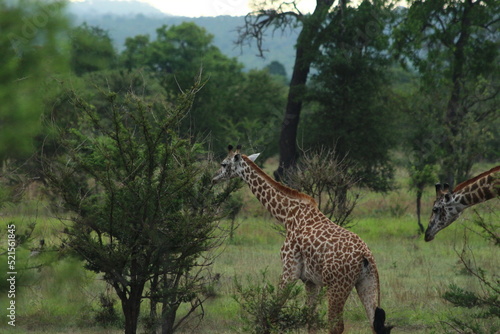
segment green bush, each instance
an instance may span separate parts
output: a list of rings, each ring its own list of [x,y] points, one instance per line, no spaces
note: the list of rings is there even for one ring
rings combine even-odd
[[[261,271],[261,281],[253,284],[250,278],[248,280],[249,285],[245,287],[235,278],[236,295],[233,297],[238,303],[243,311],[243,315],[242,319],[245,324],[244,330],[251,333],[260,334],[282,333],[305,328],[308,324],[317,328],[324,327],[323,314],[313,314],[307,306],[302,305],[297,301],[297,297],[302,294],[302,288],[294,283],[287,285],[282,288],[278,288],[267,279],[267,271]]]

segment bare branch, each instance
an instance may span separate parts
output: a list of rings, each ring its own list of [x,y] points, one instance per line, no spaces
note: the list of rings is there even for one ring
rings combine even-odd
[[[337,224],[341,226],[346,226],[350,224],[352,220],[351,214],[356,205],[359,198],[359,194],[353,192],[353,187],[361,180],[352,173],[353,164],[349,161],[347,156],[339,157],[335,149],[328,149],[322,148],[317,152],[304,152],[302,159],[297,165],[296,168],[287,172],[286,176],[290,185],[295,188],[300,190],[315,198],[318,204],[320,210]]]
[[[267,30],[273,27],[273,34],[276,30],[280,30],[283,34],[287,28],[291,29],[298,25],[302,20],[304,16],[297,8],[295,2],[291,3],[283,3],[276,9],[262,9],[249,13],[245,17],[245,25],[237,28],[238,38],[235,43],[241,47],[245,45],[250,45],[253,40],[256,42],[259,54],[257,55],[260,57],[264,57],[264,52],[268,50],[263,49],[263,41]],[[294,10],[285,11],[284,8],[291,4],[293,6]]]

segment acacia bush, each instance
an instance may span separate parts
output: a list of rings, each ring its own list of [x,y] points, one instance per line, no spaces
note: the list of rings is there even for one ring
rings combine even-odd
[[[261,271],[261,281],[256,283],[250,279],[247,281],[254,282],[245,287],[237,278],[235,282],[236,293],[233,297],[239,304],[243,312],[242,319],[245,325],[244,330],[251,333],[260,334],[283,333],[304,328],[307,326],[318,328],[325,326],[324,313],[311,312],[310,308],[298,302],[299,298],[297,298],[304,290],[295,283],[289,284],[282,288],[279,288],[268,280],[266,271]]]
[[[447,330],[456,333],[489,334],[499,333],[500,329],[500,324],[498,320],[500,319],[500,281],[495,273],[489,273],[478,265],[475,261],[472,248],[469,244],[467,236],[465,234],[462,251],[457,252],[459,260],[463,267],[463,272],[475,278],[481,287],[481,292],[472,291],[466,287],[461,287],[455,284],[450,284],[447,291],[443,294],[442,298],[460,308],[464,308],[468,310],[465,316],[457,317],[450,315],[446,323]],[[498,247],[500,246],[500,237],[497,231],[498,214],[494,212],[490,212],[490,219],[486,219],[484,214],[480,215],[476,210],[474,222],[480,229],[480,234],[485,240],[489,240],[493,244]]]
[[[79,115],[78,126],[63,130],[60,142],[63,154],[42,160],[43,172],[48,188],[59,197],[62,209],[61,216],[71,221],[66,230],[66,244],[84,260],[87,269],[103,274],[103,279],[112,286],[120,301],[125,319],[125,333],[136,333],[143,300],[149,300],[150,314],[148,332],[155,333],[160,325],[163,333],[172,333],[199,311],[206,298],[203,294],[203,287],[210,283],[208,269],[212,262],[210,251],[219,246],[225,236],[218,223],[223,214],[222,205],[234,188],[232,182],[218,194],[212,189],[209,160],[203,159],[202,145],[179,134],[179,124],[189,111],[195,95],[202,85],[199,79],[192,88],[183,92],[175,102],[147,102],[132,92],[120,97],[117,93],[101,90],[105,98],[100,100],[99,114],[92,102],[73,94],[72,101]],[[181,304],[189,305],[185,314],[179,317],[177,313]]]
[[[285,175],[288,183],[290,186],[311,196],[316,199],[320,210],[337,224],[341,226],[347,226],[352,223],[351,214],[357,203],[359,196],[360,195],[353,190],[360,180],[352,171],[353,163],[349,161],[348,156],[339,157],[335,149],[329,149],[324,147],[316,151],[305,152],[294,169],[288,170]]]

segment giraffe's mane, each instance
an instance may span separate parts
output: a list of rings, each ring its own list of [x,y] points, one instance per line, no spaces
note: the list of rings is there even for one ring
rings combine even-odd
[[[248,165],[249,164],[253,169],[256,173],[266,180],[272,187],[281,192],[286,194],[288,196],[302,201],[310,204],[316,207],[318,206],[314,198],[308,195],[291,188],[280,183],[273,179],[258,166],[245,155],[242,155],[242,157]]]
[[[499,172],[500,170],[500,164],[499,166],[493,167],[493,168],[474,177],[459,184],[454,188],[453,192],[459,191],[466,187],[467,186],[492,173]]]

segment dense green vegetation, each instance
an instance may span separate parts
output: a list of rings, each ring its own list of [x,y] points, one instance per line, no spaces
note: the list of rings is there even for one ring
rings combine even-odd
[[[269,173],[281,166],[275,158],[284,148],[279,132],[294,120],[293,162],[301,161],[295,145],[308,153],[325,148],[349,167],[342,171],[357,181],[339,188],[336,180],[331,185],[349,214],[348,226],[369,244],[379,264],[382,284],[382,302],[390,323],[404,331],[416,333],[447,333],[451,332],[496,333],[498,329],[498,284],[493,278],[496,270],[498,201],[492,201],[467,214],[428,245],[421,238],[420,206],[426,215],[434,194],[430,185],[440,178],[455,184],[499,162],[499,4],[494,1],[458,2],[445,0],[436,2],[411,1],[409,8],[394,9],[389,1],[364,1],[356,8],[326,0],[313,16],[295,12],[285,1],[272,10],[265,10],[275,2],[261,2],[262,8],[247,17],[244,33],[260,27],[256,36],[263,42],[269,29],[300,28],[291,85],[280,59],[258,69],[244,70],[244,65],[215,46],[216,36],[192,22],[155,26],[155,33],[129,36],[118,51],[107,29],[87,23],[71,28],[62,2],[0,0],[1,55],[0,82],[0,236],[1,294],[10,294],[9,253],[15,247],[16,329],[3,318],[1,332],[94,333],[135,332],[238,333],[253,322],[240,306],[241,294],[255,286],[258,293],[248,298],[271,296],[280,271],[279,250],[282,238],[265,211],[245,189],[233,194],[242,184],[235,182],[219,187],[210,186],[210,176],[228,143],[243,145],[245,153],[259,152]],[[367,333],[362,307],[352,298],[346,309],[346,321],[351,333]],[[291,292],[298,306],[303,296],[300,286]],[[310,154],[310,164],[301,164],[305,176],[317,158]],[[357,192],[353,206],[345,206],[351,191]],[[0,300],[1,310],[9,308],[11,297]]]
[[[6,0],[0,2],[1,18],[0,29],[1,33],[0,40],[2,66],[0,73],[0,160],[16,155],[29,154],[32,150],[31,144],[33,136],[40,130],[40,115],[44,112],[43,97],[50,93],[51,89],[50,81],[52,76],[67,69],[67,57],[64,42],[61,38],[61,33],[69,28],[68,20],[62,14],[62,5],[58,3],[41,3],[37,6],[29,6],[28,1],[20,0],[17,6],[7,8]]]

